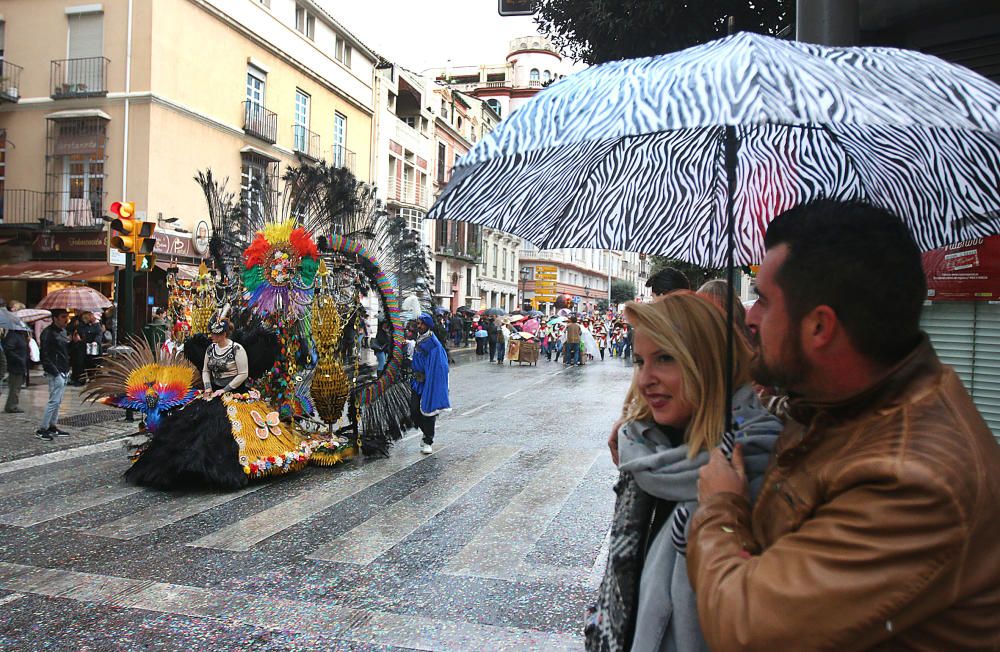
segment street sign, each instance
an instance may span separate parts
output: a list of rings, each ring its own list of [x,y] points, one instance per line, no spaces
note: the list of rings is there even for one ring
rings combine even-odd
[[[501,16],[530,16],[534,13],[532,7],[534,0],[498,0],[498,11]]]

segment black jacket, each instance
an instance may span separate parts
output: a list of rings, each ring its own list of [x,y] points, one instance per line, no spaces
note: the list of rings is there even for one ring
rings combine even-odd
[[[65,330],[58,328],[54,324],[45,328],[41,333],[40,355],[44,372],[49,375],[66,374],[70,373],[70,364],[69,347],[70,339]]]
[[[487,321],[483,329],[487,331],[488,339],[489,343],[496,343],[498,340],[498,335],[499,331],[494,321]]]
[[[4,354],[6,358],[8,370],[11,375],[23,375],[27,369],[27,364],[29,352],[28,337],[27,331],[14,331],[12,330],[7,332],[3,339],[2,345]]]

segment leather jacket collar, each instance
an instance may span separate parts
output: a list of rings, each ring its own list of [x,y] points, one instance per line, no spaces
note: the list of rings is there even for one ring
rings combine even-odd
[[[920,379],[937,375],[941,369],[941,365],[926,334],[922,332],[920,341],[912,351],[884,374],[879,380],[864,390],[850,397],[837,401],[810,401],[800,396],[789,396],[788,413],[796,421],[802,424],[810,424],[818,417],[827,422],[841,422],[848,421],[864,413],[874,409],[882,410],[891,409],[913,398],[914,382]]]

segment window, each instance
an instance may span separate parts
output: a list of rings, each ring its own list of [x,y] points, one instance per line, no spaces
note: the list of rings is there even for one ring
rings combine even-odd
[[[502,117],[501,110],[501,106],[499,101],[495,98],[491,98],[486,101],[487,104],[497,115]]]
[[[0,198],[4,197],[6,158],[6,129],[0,129]],[[3,220],[3,202],[0,200],[0,224]]]
[[[531,82],[539,82],[540,76],[539,70],[537,69],[531,69],[530,73],[530,77],[529,77]]]
[[[467,297],[472,296],[472,269],[470,268],[466,270],[466,288],[465,293]]]
[[[437,168],[437,182],[442,185],[445,181],[446,173],[446,165],[447,147],[445,143],[439,142],[438,145]]]
[[[515,255],[513,251],[509,252],[510,264],[510,269],[509,267],[510,273],[509,280],[515,280]]]
[[[337,35],[335,42],[335,59],[349,68],[351,67],[351,60],[352,48],[341,35]]]
[[[547,83],[547,82],[551,81],[552,77],[550,71],[546,69],[543,73],[542,77],[542,81]]]
[[[103,56],[103,12],[72,14],[68,16],[68,33],[67,61],[65,65],[65,77],[62,81],[79,92],[96,89],[101,90],[105,89],[104,68],[103,63],[95,59]]]
[[[435,277],[434,281],[435,293],[436,294],[440,295],[442,291],[441,285],[442,271],[442,261],[435,261]]]
[[[504,251],[502,255],[502,275],[498,278],[502,279],[508,277],[508,260],[506,251]]]
[[[334,119],[333,140],[333,161],[334,167],[345,167],[346,163],[346,127],[347,117],[339,113],[335,113]]]
[[[306,93],[299,89],[296,89],[295,101],[294,130],[294,151],[309,153],[309,142],[310,96]]]
[[[457,128],[460,132],[463,126],[463,119],[461,116],[457,116],[457,121],[456,119],[457,124]]]
[[[295,29],[311,40],[315,38],[315,17],[304,7],[300,5],[296,5],[295,16]]]
[[[420,119],[416,116],[406,116],[401,119],[406,125],[413,129],[419,129],[419,125],[418,120]]]
[[[257,213],[263,210],[263,192],[275,193],[277,188],[276,182],[277,176],[277,163],[261,156],[253,154],[244,154],[242,159],[241,172],[241,201],[244,212],[248,215]]]
[[[405,219],[407,229],[418,232],[418,233],[422,231],[422,226],[425,213],[424,211],[412,208],[399,208],[399,215]]]
[[[48,206],[49,217],[55,224],[69,227],[98,225],[100,221],[104,204],[104,167],[107,138],[105,121],[96,117],[71,120],[49,120],[46,156],[47,163],[46,192],[56,201]]]
[[[454,167],[458,165],[459,161],[460,161],[461,155],[460,153],[456,152],[454,156],[453,164],[452,169],[454,169]]]
[[[264,104],[266,80],[266,74],[254,67],[249,67],[247,73],[246,100],[253,106],[262,108]]]
[[[442,118],[447,119],[449,114],[448,109],[447,101],[442,97],[440,105],[440,111]]]
[[[493,245],[492,260],[492,275],[495,279],[497,277],[498,267],[499,254],[498,245],[494,243]]]

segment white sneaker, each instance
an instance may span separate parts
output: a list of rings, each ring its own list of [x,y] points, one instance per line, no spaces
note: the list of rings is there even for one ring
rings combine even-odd
[[[427,455],[432,454],[433,450],[431,444],[422,443],[420,449],[420,453]]]

